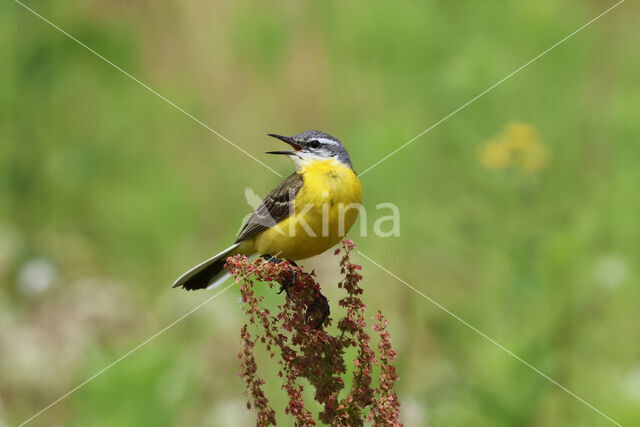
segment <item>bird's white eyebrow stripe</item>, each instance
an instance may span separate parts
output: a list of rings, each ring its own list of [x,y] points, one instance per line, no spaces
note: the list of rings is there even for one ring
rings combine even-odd
[[[332,139],[325,138],[319,137],[321,138],[314,138],[314,140],[316,140],[322,143],[333,145],[337,145],[340,144],[336,141]]]

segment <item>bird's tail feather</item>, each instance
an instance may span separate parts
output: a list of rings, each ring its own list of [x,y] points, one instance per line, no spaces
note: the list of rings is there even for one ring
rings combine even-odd
[[[236,254],[240,243],[236,243],[228,248],[194,267],[182,275],[173,283],[173,288],[182,286],[185,290],[207,289],[213,289],[223,283],[229,277],[229,273],[224,269],[224,265],[228,257]]]

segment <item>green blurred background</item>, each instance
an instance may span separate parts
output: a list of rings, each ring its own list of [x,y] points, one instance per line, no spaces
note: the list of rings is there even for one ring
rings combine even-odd
[[[639,225],[640,113],[638,5],[628,1],[362,177],[366,206],[374,219],[377,203],[395,202],[401,210],[401,236],[384,238],[370,236],[352,236],[366,254],[623,425],[640,425]],[[248,186],[263,196],[280,178],[12,1],[0,3],[0,113],[0,426],[20,423],[209,297],[212,293],[171,290],[168,285],[187,268],[231,242],[249,209],[242,193]],[[284,175],[293,170],[289,161],[261,154],[281,147],[264,134],[319,129],[340,137],[350,151],[356,170],[362,171],[613,4],[598,0],[364,2],[152,1],[104,1],[28,2],[29,6]],[[364,267],[366,300],[370,314],[381,308],[389,319],[398,358],[403,419],[410,426],[611,426],[607,420],[363,258],[354,256]],[[250,425],[255,418],[245,410],[237,359],[241,318],[237,288],[219,297],[35,419],[31,426]],[[337,259],[327,253],[303,264],[316,269],[330,301],[337,302]],[[280,414],[285,401],[270,361],[262,359],[269,393]],[[282,296],[267,295],[274,305]]]

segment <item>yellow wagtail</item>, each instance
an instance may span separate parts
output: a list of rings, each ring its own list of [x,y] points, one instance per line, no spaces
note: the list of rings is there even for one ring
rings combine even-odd
[[[294,161],[297,170],[267,195],[242,229],[235,243],[228,248],[191,269],[176,280],[173,286],[191,290],[216,287],[229,276],[224,267],[227,258],[236,254],[253,255],[262,255],[270,258],[274,256],[296,261],[320,254],[338,243],[346,234],[356,220],[361,200],[361,183],[353,170],[349,155],[339,140],[321,131],[307,131],[290,137],[268,134],[292,146],[293,151],[274,151],[266,153],[287,155]]]

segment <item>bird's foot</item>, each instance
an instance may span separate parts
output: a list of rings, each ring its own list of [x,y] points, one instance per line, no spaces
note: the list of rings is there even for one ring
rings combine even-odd
[[[283,262],[284,261],[288,261],[292,266],[297,267],[299,266],[292,260],[284,258],[278,258],[268,254],[266,254],[261,256],[265,261],[270,262],[275,264],[279,264]]]
[[[290,274],[280,284],[280,288],[277,294],[280,294],[284,291],[289,299],[292,299],[290,292],[290,287],[297,282],[297,271],[291,267],[289,270]],[[279,264],[286,260],[290,265],[294,267],[299,267],[294,261],[286,259],[277,258],[273,256],[269,255],[263,255],[262,258],[269,262],[276,264]]]
[[[290,273],[283,281],[280,285],[280,288],[277,294],[281,294],[284,291],[288,299],[292,299],[290,292],[290,288],[296,283],[297,279],[297,272],[294,268],[289,270]]]
[[[314,293],[305,298],[306,300],[305,305],[307,306],[305,312],[305,324],[317,329],[321,328],[324,322],[330,314],[330,307],[327,298],[318,290],[309,290]],[[295,268],[289,268],[289,273],[280,283],[280,287],[278,294],[284,292],[289,300],[295,302],[292,296],[291,291],[292,286],[295,285],[298,279],[298,272],[296,268],[300,267],[294,261],[275,257],[270,255],[263,255],[262,258],[269,262],[276,264],[280,264],[285,260],[289,262],[290,266]]]

